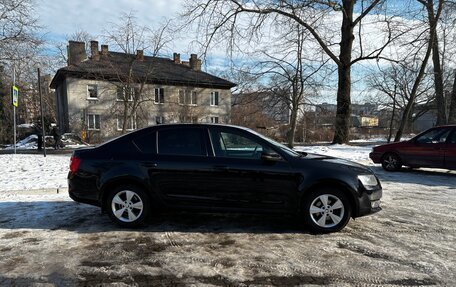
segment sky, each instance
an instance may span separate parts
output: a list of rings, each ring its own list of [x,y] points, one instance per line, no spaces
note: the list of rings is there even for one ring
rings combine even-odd
[[[59,1],[53,0],[39,0],[35,9],[39,18],[40,22],[48,32],[47,38],[55,40],[63,40],[65,36],[73,33],[78,30],[83,30],[95,35],[101,34],[103,28],[107,27],[109,23],[114,23],[118,21],[122,13],[133,11],[137,18],[139,24],[153,27],[157,25],[161,19],[172,15],[179,12],[182,6],[183,0],[154,0],[150,1],[132,0],[113,0],[109,1],[105,0],[90,1],[84,0]]]
[[[92,1],[82,0],[61,1],[51,0],[36,0],[36,5],[35,10],[40,24],[45,32],[45,39],[51,43],[48,46],[48,53],[56,52],[55,47],[57,43],[65,43],[67,37],[77,31],[85,31],[92,35],[99,35],[103,33],[103,29],[108,28],[110,23],[115,23],[119,21],[122,14],[132,12],[136,17],[137,23],[142,26],[147,26],[151,28],[156,28],[162,23],[165,18],[177,17],[178,13],[184,10],[184,4],[185,0],[151,0],[147,1],[135,0],[113,0],[109,1],[105,0]],[[184,61],[188,56],[188,54],[197,52],[194,47],[190,47],[190,42],[194,39],[194,35],[185,35],[185,37],[173,42],[170,46],[168,50],[169,55],[163,55],[171,58],[173,52],[181,53],[181,57]],[[223,49],[216,49],[210,50],[205,66],[210,72],[215,70],[220,71],[226,68],[228,60]],[[335,102],[335,90],[323,92],[322,101],[331,102]],[[353,87],[352,92],[354,101],[364,88],[362,87]],[[391,4],[398,5],[406,0],[391,0]],[[93,39],[99,40],[102,45],[101,39]]]

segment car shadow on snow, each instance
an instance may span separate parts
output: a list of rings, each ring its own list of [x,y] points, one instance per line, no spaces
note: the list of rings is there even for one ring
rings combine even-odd
[[[310,233],[298,218],[292,216],[278,215],[228,214],[185,212],[164,212],[151,215],[146,226],[136,229],[128,229],[120,227],[111,222],[107,214],[101,214],[100,208],[69,201],[37,201],[35,202],[0,202],[0,231],[19,229],[41,229],[74,231],[80,233],[93,233],[131,230],[146,232],[189,232],[212,233]]]
[[[451,189],[456,189],[456,171],[452,171],[443,169],[413,169],[406,167],[402,167],[399,171],[393,172],[389,172],[382,169],[381,167],[376,166],[371,168],[379,178],[381,182],[387,181],[390,182],[405,183],[418,184],[430,186],[443,186],[447,187]]]

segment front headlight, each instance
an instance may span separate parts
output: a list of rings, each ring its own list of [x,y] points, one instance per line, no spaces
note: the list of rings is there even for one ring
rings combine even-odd
[[[377,188],[378,184],[377,178],[372,174],[365,174],[363,175],[358,175],[358,179],[362,184],[365,188],[367,190],[372,190]]]

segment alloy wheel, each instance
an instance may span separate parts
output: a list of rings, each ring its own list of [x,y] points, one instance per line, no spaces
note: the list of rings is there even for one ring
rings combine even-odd
[[[382,160],[382,167],[387,171],[395,171],[399,170],[402,164],[401,164],[400,160],[397,155],[396,155],[392,153],[388,153],[390,154],[386,154]]]
[[[111,207],[113,215],[119,220],[123,222],[130,223],[136,221],[140,217],[143,212],[144,208],[144,204],[142,199],[136,192],[129,190],[122,190],[117,192],[112,199],[111,203]]]
[[[312,201],[309,208],[309,211],[311,219],[315,224],[322,228],[331,228],[339,224],[344,218],[345,211],[345,207],[341,199],[336,196],[332,194],[321,194]]]

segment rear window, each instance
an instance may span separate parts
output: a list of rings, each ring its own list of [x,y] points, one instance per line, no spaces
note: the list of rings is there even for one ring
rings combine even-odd
[[[144,153],[156,153],[156,131],[149,133],[140,136],[134,139],[133,141],[138,148]]]
[[[182,155],[205,156],[207,155],[205,144],[204,129],[198,128],[169,128],[171,129],[160,130],[158,133],[158,154],[175,155]]]

